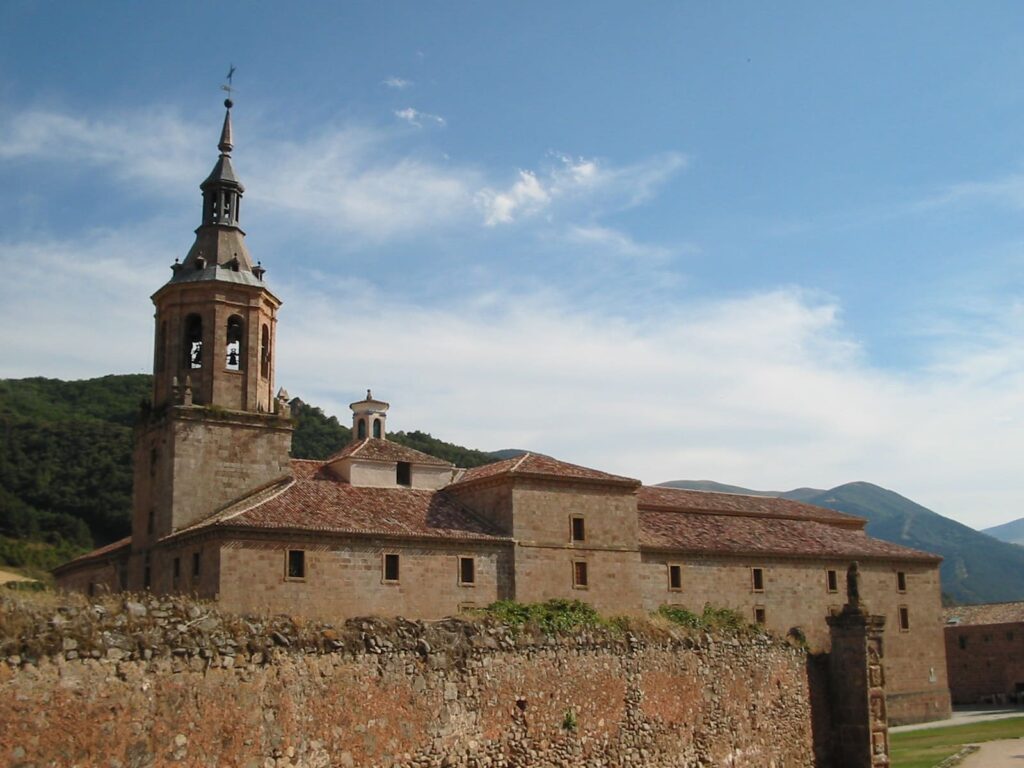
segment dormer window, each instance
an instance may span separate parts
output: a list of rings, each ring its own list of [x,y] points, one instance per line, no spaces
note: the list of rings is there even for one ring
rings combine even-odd
[[[373,424],[373,437],[377,439],[382,439],[382,428],[380,419],[374,419]]]
[[[396,473],[396,482],[398,485],[407,487],[411,486],[411,463],[407,462],[397,462]]]
[[[357,439],[365,439],[367,435],[366,420],[362,418],[357,421]]]

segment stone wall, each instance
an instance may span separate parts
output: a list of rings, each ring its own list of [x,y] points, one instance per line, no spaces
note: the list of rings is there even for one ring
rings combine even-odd
[[[593,629],[554,638],[490,623],[351,620],[341,627],[294,623],[289,619],[221,616],[207,604],[151,598],[144,602],[108,600],[102,604],[46,605],[29,610],[6,601],[0,607],[0,759],[4,765],[233,766],[252,768],[295,766],[668,766],[672,765],[813,766],[806,654],[765,635],[693,636],[657,628]]]

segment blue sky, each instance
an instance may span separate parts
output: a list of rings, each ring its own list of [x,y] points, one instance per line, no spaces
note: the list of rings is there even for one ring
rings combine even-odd
[[[392,402],[392,425],[487,449],[525,447],[644,479],[706,478],[758,488],[826,487],[858,478],[882,484],[978,528],[1024,515],[1024,351],[1024,55],[1020,4],[856,3],[412,3],[78,4],[8,0],[0,9],[0,373],[78,377],[146,370],[151,358],[151,293],[169,276],[168,265],[187,251],[199,213],[198,184],[215,161],[224,73],[236,64],[235,165],[247,187],[242,224],[274,290],[283,298],[277,377],[289,391],[340,415],[367,385]]]

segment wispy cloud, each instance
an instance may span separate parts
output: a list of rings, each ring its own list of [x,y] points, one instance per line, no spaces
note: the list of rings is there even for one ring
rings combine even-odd
[[[390,76],[381,83],[387,87],[398,90],[404,90],[413,86],[414,82],[411,80],[395,76]]]
[[[615,253],[626,257],[656,262],[664,261],[671,255],[672,251],[665,247],[659,245],[640,243],[626,233],[612,228],[596,225],[575,225],[568,228],[566,235],[567,241],[578,245],[594,247]],[[693,250],[691,245],[687,250]]]
[[[409,124],[416,127],[421,127],[425,123],[430,123],[442,127],[446,125],[445,119],[441,116],[417,110],[411,107],[408,107],[403,109],[394,111],[394,115]]]
[[[197,148],[212,146],[211,130],[200,131],[196,125],[185,122],[175,112],[151,110],[114,115],[107,119],[88,119],[51,111],[31,110],[14,115],[0,126],[0,160],[56,160],[72,166],[76,163],[112,169],[119,177],[174,183],[190,183],[200,171],[201,165],[196,155]]]
[[[986,181],[968,181],[948,185],[918,202],[915,207],[919,211],[955,205],[983,202],[995,203],[1019,209],[1024,207],[1024,174],[1017,173]]]
[[[339,231],[378,241],[475,221],[489,228],[520,222],[562,206],[576,206],[567,219],[594,221],[601,213],[643,203],[687,163],[683,155],[671,153],[620,166],[601,160],[553,154],[541,170],[521,170],[505,188],[493,182],[493,176],[470,164],[444,160],[402,147],[400,131],[376,126],[347,124],[327,127],[298,144],[249,134],[235,151],[236,165],[247,184],[247,199],[269,215],[305,216]],[[143,187],[151,194],[177,195],[204,175],[212,161],[217,126],[199,127],[172,111],[145,111],[98,118],[80,118],[58,112],[32,111],[15,115],[0,125],[0,161],[54,163],[53,146],[61,146],[60,161],[66,167],[100,168],[118,179],[127,177],[154,182]],[[411,108],[395,111],[396,116],[410,125],[444,124],[443,118]],[[597,237],[601,225],[589,225],[591,238]],[[586,236],[586,227],[576,237]]]
[[[559,201],[571,201],[585,198],[601,207],[615,209],[635,206],[649,200],[659,187],[686,165],[686,157],[678,153],[669,153],[635,164],[617,167],[602,161],[557,153],[553,155],[554,163],[541,171],[520,170],[515,180],[506,188],[487,187],[479,191],[477,198],[487,226],[509,224],[538,214]]]
[[[870,479],[978,526],[1020,515],[1013,485],[1024,443],[1019,417],[1024,389],[1024,355],[1019,350],[1024,314],[1020,305],[1005,308],[994,331],[949,348],[939,339],[933,365],[911,373],[873,369],[859,342],[843,327],[841,306],[794,289],[761,292],[730,299],[688,300],[625,320],[613,308],[582,310],[557,291],[454,295],[442,306],[391,300],[372,286],[290,273],[271,280],[286,304],[279,331],[278,379],[287,389],[344,417],[346,404],[368,385],[391,401],[395,429],[421,428],[446,439],[482,448],[525,447],[653,482],[683,477],[708,478],[766,488]],[[0,286],[0,375],[78,377],[150,368],[153,312],[147,296],[169,275],[161,266],[145,267],[126,255],[153,249],[152,233],[143,230],[95,234],[81,241],[0,242],[0,263],[9,277]],[[387,345],[337,344],[365,327],[389,341]]]

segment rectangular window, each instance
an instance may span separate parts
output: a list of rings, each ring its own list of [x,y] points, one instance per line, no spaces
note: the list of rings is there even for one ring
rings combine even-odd
[[[459,557],[459,585],[475,585],[475,559],[471,557]]]
[[[755,592],[764,592],[764,575],[763,568],[751,568],[752,582],[752,590]]]
[[[958,645],[961,650],[965,650],[967,647],[967,636],[961,634],[958,638]]]
[[[180,577],[181,573],[180,562],[180,557],[174,557],[173,560],[173,566],[172,568],[173,578],[176,582]]]
[[[195,552],[192,556],[192,576],[197,578],[200,574],[200,563],[201,561],[200,552]]]
[[[897,592],[903,593],[907,591],[907,581],[905,572],[900,571],[896,573],[897,579]]]
[[[830,568],[827,572],[827,591],[830,593],[834,593],[838,592],[838,578],[837,571]]]
[[[397,462],[396,475],[396,483],[401,486],[411,487],[411,464],[408,462]]]
[[[584,589],[588,587],[588,576],[587,563],[583,561],[573,561],[573,588]]]
[[[573,516],[571,519],[571,541],[585,541],[585,524],[583,516]]]
[[[760,625],[764,625],[766,622],[766,609],[762,606],[756,606],[754,609],[754,620],[756,624]]]
[[[383,581],[390,583],[398,583],[400,576],[400,563],[398,554],[390,553],[384,554],[383,561]]]
[[[909,631],[910,627],[909,618],[909,609],[905,606],[899,606],[899,627],[900,631]]]
[[[670,564],[668,568],[669,588],[670,591],[681,591],[682,586],[681,573],[681,566],[677,564]]]
[[[286,557],[286,575],[288,579],[300,580],[304,580],[306,575],[305,556],[304,550],[288,550]]]

